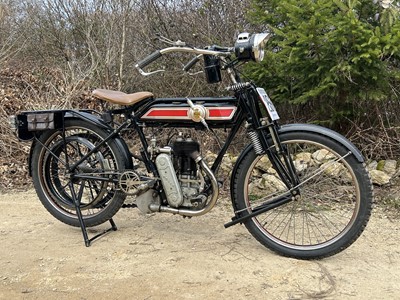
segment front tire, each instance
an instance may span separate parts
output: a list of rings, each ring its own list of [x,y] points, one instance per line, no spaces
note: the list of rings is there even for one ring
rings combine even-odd
[[[73,193],[79,197],[80,207],[85,225],[89,227],[101,224],[109,220],[121,207],[125,199],[126,195],[116,187],[116,183],[112,179],[116,177],[119,171],[129,168],[129,163],[119,148],[115,141],[111,140],[104,144],[80,164],[74,172],[79,175],[86,175],[92,177],[87,179],[72,177],[68,172],[69,167],[80,160],[86,154],[93,149],[110,134],[107,131],[83,120],[71,119],[65,121],[65,140],[60,130],[45,131],[39,138],[40,143],[36,142],[33,146],[31,161],[33,183],[39,198],[46,209],[57,219],[69,225],[79,227],[80,225],[75,209]]]
[[[258,241],[270,249],[282,255],[302,259],[310,259],[321,258],[333,255],[343,250],[352,244],[362,233],[370,217],[372,204],[372,185],[367,171],[364,164],[358,161],[349,150],[330,138],[309,132],[287,132],[280,135],[281,142],[286,145],[299,179],[300,196],[296,199],[245,221],[245,226]],[[243,159],[238,167],[234,180],[233,200],[239,216],[244,216],[252,212],[255,207],[268,202],[272,198],[287,193],[289,189],[282,182],[269,161],[267,155],[257,156],[252,149]]]

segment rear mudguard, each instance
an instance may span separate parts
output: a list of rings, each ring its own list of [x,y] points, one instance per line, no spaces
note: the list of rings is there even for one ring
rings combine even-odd
[[[66,113],[63,119],[81,119],[89,122],[99,127],[107,130],[111,133],[113,129],[108,125],[99,117],[90,113],[81,111],[77,111],[73,113]],[[124,157],[124,158],[129,164],[128,168],[133,170],[133,165],[132,156],[126,143],[121,137],[118,136],[114,138],[120,152]],[[32,176],[31,164],[31,160],[33,149],[36,143],[36,140],[33,140],[28,158],[29,175]]]
[[[284,125],[279,128],[278,133],[281,134],[291,132],[310,132],[318,134],[329,138],[337,142],[350,151],[359,162],[361,163],[365,162],[363,156],[359,150],[346,138],[340,134],[334,131],[324,127],[316,125],[308,124],[287,124],[289,125]],[[236,210],[234,202],[233,193],[234,178],[236,177],[237,171],[241,163],[244,158],[249,152],[253,150],[253,145],[249,144],[241,153],[238,158],[233,169],[231,177],[230,186],[230,190],[232,203],[235,210]]]

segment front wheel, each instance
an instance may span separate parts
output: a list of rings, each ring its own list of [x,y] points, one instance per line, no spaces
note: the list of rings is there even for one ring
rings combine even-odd
[[[370,217],[372,202],[372,185],[367,171],[364,164],[358,161],[349,150],[330,138],[309,132],[285,132],[280,137],[282,142],[285,146],[298,176],[300,182],[293,188],[300,193],[287,203],[248,219],[244,223],[249,232],[261,243],[272,250],[282,255],[296,258],[307,259],[323,258],[338,253],[352,244],[362,233]],[[266,155],[257,156],[254,151],[249,151],[238,167],[234,183],[233,199],[239,216],[244,216],[256,210],[276,198],[288,194],[290,189],[283,183]]]

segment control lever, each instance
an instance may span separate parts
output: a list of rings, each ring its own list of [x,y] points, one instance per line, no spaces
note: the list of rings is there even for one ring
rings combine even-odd
[[[190,75],[196,75],[202,73],[204,72],[202,71],[197,72],[193,73],[190,73],[189,71],[200,59],[203,55],[204,54],[201,54],[196,56],[191,60],[183,67],[183,71],[187,72]]]

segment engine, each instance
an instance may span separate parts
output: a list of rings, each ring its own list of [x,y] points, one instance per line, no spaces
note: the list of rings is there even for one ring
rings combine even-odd
[[[184,138],[180,136],[172,143],[171,147],[166,147],[159,149],[160,154],[157,155],[155,161],[168,203],[172,207],[202,208],[206,201],[206,196],[201,194],[204,188],[204,179],[201,171],[194,158],[200,151],[200,144],[190,138]]]

